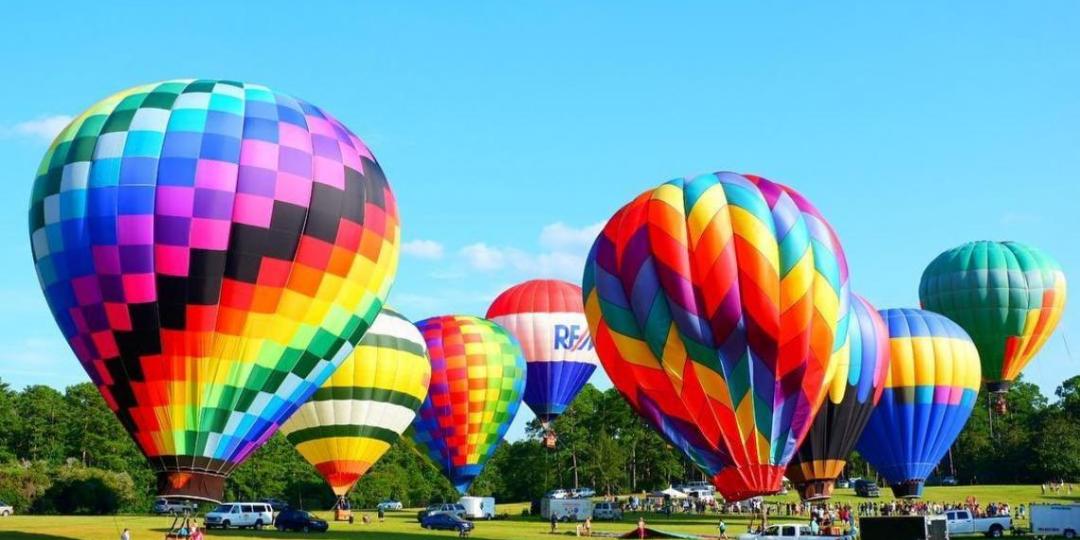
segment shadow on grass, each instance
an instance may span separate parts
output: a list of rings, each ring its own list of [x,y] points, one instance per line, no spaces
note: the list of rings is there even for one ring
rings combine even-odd
[[[79,540],[75,537],[59,536],[47,534],[29,533],[14,531],[0,531],[0,538],[7,540]]]

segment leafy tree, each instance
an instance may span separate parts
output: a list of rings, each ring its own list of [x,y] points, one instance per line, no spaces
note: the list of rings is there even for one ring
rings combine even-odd
[[[16,399],[16,409],[22,421],[18,439],[15,446],[16,454],[23,458],[33,460],[45,460],[59,463],[69,456],[65,446],[67,438],[68,424],[72,412],[61,394],[53,388],[41,385],[27,387]]]

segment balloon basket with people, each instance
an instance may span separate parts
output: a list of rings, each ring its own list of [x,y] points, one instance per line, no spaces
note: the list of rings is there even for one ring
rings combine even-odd
[[[346,496],[340,496],[334,506],[334,520],[340,522],[347,522],[351,524],[354,522],[354,516],[351,509],[351,504]]]
[[[175,515],[172,524],[164,536],[165,540],[203,540],[204,537],[203,528],[199,526],[196,518],[198,514],[193,514],[189,509]]]

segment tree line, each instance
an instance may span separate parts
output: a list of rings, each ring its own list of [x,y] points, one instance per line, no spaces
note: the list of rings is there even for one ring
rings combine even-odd
[[[61,391],[37,384],[18,391],[0,381],[0,498],[19,512],[85,514],[148,511],[156,488],[154,473],[91,383],[81,383]],[[624,493],[660,489],[682,481],[706,479],[702,473],[636,416],[615,389],[602,391],[588,384],[565,413],[551,425],[559,439],[553,450],[542,443],[543,427],[535,420],[528,425],[526,438],[500,445],[471,489],[473,495],[491,495],[504,502],[537,500],[549,489],[588,486],[600,493]],[[1053,403],[1034,384],[1018,381],[1008,395],[1008,415],[993,414],[984,391],[966,428],[938,469],[938,475],[955,475],[962,484],[1027,483],[1080,479],[1080,379],[1077,375],[1057,387]],[[226,497],[233,500],[275,497],[309,509],[330,508],[335,498],[323,481],[281,435],[274,436],[233,473],[226,486]],[[351,495],[354,506],[370,508],[383,499],[394,498],[411,507],[457,499],[456,491],[407,436],[392,447],[359,482]],[[847,468],[849,476],[876,477],[870,465],[854,453]]]

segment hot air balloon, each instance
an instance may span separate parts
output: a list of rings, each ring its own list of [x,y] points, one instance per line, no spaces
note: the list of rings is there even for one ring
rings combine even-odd
[[[1066,296],[1066,281],[1060,265],[1045,253],[1033,247],[1014,242],[977,241],[965,244],[940,254],[925,270],[922,276],[919,292],[922,308],[946,315],[966,330],[976,345],[982,364],[982,376],[988,390],[994,396],[1000,410],[1004,412],[1004,394],[1023,368],[1030,362],[1053,332],[1063,313]]]
[[[845,336],[847,269],[840,244],[822,216],[794,190],[758,177],[724,172],[671,181],[634,199],[609,220],[588,256],[583,282],[586,314],[602,366],[633,409],[711,476],[719,492],[729,501],[779,491],[785,467],[809,429],[824,396],[824,383],[837,335]]]
[[[527,365],[527,380],[524,399],[546,428],[563,412],[586,383],[597,366],[597,359],[584,314],[580,287],[560,280],[530,280],[507,289],[494,300],[487,313],[487,318],[510,331],[521,345]]]
[[[418,330],[406,318],[385,306],[371,327],[329,379],[281,427],[282,432],[304,458],[316,468],[339,498],[343,498],[376,461],[398,440],[401,434],[412,422],[420,405],[427,394],[431,371],[423,338]]]
[[[428,395],[421,406],[413,426],[413,438],[461,494],[465,494],[503,438],[520,405],[526,382],[526,365],[518,343],[509,332],[491,321],[471,316],[447,315],[421,320],[417,325],[426,342],[431,363],[431,381]]]
[[[324,382],[342,358],[334,356],[344,344],[358,342],[381,308],[396,269],[399,235],[397,209],[384,175],[366,145],[339,122],[315,106],[262,86],[231,81],[175,80],[131,88],[95,104],[72,121],[48,148],[34,184],[29,214],[32,250],[38,277],[55,320],[86,372],[158,473],[158,495],[210,500],[220,500],[225,478]]]
[[[880,312],[887,326],[890,345],[890,361],[885,378],[883,393],[857,445],[858,450],[889,483],[897,498],[916,498],[921,496],[924,481],[941,460],[963,428],[971,414],[979,389],[979,356],[974,344],[964,330],[948,318],[933,312],[911,309],[888,309]]]
[[[827,399],[815,418],[809,433],[787,467],[787,476],[795,485],[804,500],[824,499],[831,496],[834,482],[843,471],[848,456],[853,449],[882,393],[884,378],[889,359],[889,336],[883,321],[875,309],[862,297],[852,293],[851,311],[847,337],[839,351],[834,355],[833,372],[828,377]]]

